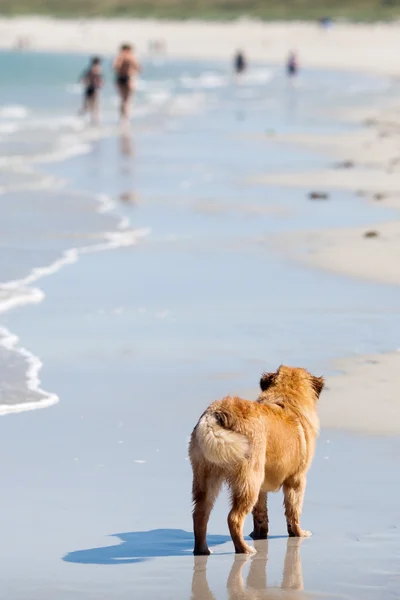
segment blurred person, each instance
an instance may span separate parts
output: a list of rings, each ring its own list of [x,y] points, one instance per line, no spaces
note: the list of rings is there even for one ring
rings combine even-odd
[[[99,120],[99,92],[103,84],[103,76],[101,64],[101,59],[98,57],[93,57],[89,67],[83,74],[80,79],[84,86],[84,91],[83,106],[80,114],[91,113],[92,123],[97,123]]]
[[[292,50],[289,54],[286,65],[286,70],[287,74],[289,77],[293,77],[297,75],[298,74],[299,66],[298,59],[296,53]]]
[[[116,85],[121,100],[120,111],[121,121],[125,121],[129,119],[130,113],[130,102],[135,90],[135,77],[141,70],[140,64],[135,56],[133,47],[128,44],[123,44],[120,49],[119,53],[115,59],[113,64],[113,68],[116,76]]]
[[[238,50],[234,58],[234,69],[235,73],[237,76],[243,74],[244,72],[247,68],[247,62],[243,52],[240,50]]]

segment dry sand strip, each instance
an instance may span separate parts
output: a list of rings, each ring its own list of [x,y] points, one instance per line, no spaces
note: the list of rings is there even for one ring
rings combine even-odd
[[[389,354],[366,356],[343,359],[335,362],[334,367],[342,374],[327,378],[326,388],[321,397],[320,408],[321,425],[325,428],[338,428],[365,434],[382,435],[400,435],[400,397],[398,392],[400,385],[400,351]]]
[[[400,221],[377,224],[372,228],[363,227],[350,229],[337,229],[307,232],[292,233],[288,235],[281,235],[270,241],[274,249],[291,260],[314,267],[331,271],[337,274],[360,278],[379,283],[400,285]]]
[[[364,128],[350,133],[324,134],[287,134],[283,133],[266,135],[262,134],[253,134],[236,136],[236,139],[242,139],[264,145],[272,141],[274,145],[280,144],[284,147],[288,145],[313,151],[325,156],[332,161],[332,167],[337,170],[337,174],[343,175],[343,163],[353,163],[349,169],[355,169],[355,173],[361,167],[380,168],[389,173],[398,166],[400,166],[400,154],[398,132],[390,134],[385,128],[380,135],[375,128]]]
[[[400,385],[400,349],[393,352],[379,355],[363,355],[335,360],[330,367],[338,374],[325,376],[326,384],[320,399],[318,409],[322,429],[336,429],[365,435],[388,436],[400,436],[400,396],[398,392]],[[241,397],[256,400],[258,393],[257,389],[242,391]]]
[[[253,178],[250,184],[277,185],[304,189],[304,193],[309,196],[311,202],[330,201],[331,190],[348,190],[363,196],[374,205],[400,209],[400,149],[399,145],[400,125],[398,109],[393,107],[376,117],[369,127],[350,133],[330,135],[274,135],[274,142],[288,143],[322,152],[332,159],[331,167],[295,173],[269,173]],[[344,275],[361,278],[380,283],[400,285],[400,220],[377,224],[372,227],[360,227],[348,229],[330,229],[318,231],[294,233],[273,238],[267,243],[291,260]],[[264,135],[265,144],[269,139]]]
[[[284,173],[274,173],[261,175],[252,179],[249,183],[304,188],[308,191],[316,189],[325,191],[330,189],[353,190],[354,192],[361,191],[372,193],[389,193],[393,194],[400,193],[400,178],[398,173],[394,172],[385,172],[378,168],[357,168],[346,169],[334,168],[327,168],[313,171],[308,171]]]

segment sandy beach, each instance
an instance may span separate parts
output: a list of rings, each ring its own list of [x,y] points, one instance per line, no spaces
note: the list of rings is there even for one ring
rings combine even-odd
[[[244,19],[236,23],[178,23],[128,20],[60,21],[42,18],[0,19],[3,98],[0,107],[0,198],[2,246],[7,260],[0,261],[1,357],[0,421],[2,498],[0,555],[5,572],[4,593],[8,600],[82,599],[243,600],[281,597],[379,600],[398,596],[398,482],[396,478],[400,425],[398,420],[400,185],[398,181],[398,24],[358,25],[337,24],[327,32],[312,24],[266,24]],[[209,401],[234,392],[254,399],[259,374],[283,363],[305,366],[328,381],[320,406],[322,430],[308,484],[303,524],[315,533],[309,541],[287,540],[279,493],[269,499],[271,534],[249,561],[234,557],[226,525],[227,493],[218,500],[209,527],[213,557],[193,559],[190,498],[191,476],[186,447],[191,429]],[[122,39],[134,40],[144,62],[131,130],[121,132],[116,123],[116,95],[108,72],[102,99],[103,125],[95,132],[76,115],[81,92],[75,83],[89,52],[112,55]],[[235,49],[243,43],[253,64],[240,87],[232,80],[230,60]],[[299,49],[302,69],[297,85],[289,86],[281,66],[290,47]],[[164,38],[168,56],[147,57],[149,40]],[[15,51],[20,37],[29,39],[28,51]]]
[[[312,23],[269,23],[245,18],[232,22],[220,23],[196,21],[175,22],[151,20],[117,19],[69,20],[40,17],[17,17],[10,19],[0,18],[0,47],[12,49],[21,37],[28,39],[32,49],[51,51],[114,53],[123,39],[134,42],[141,53],[147,52],[149,41],[156,39],[164,39],[169,57],[192,59],[228,59],[239,46],[245,48],[251,60],[279,63],[284,60],[290,48],[296,48],[302,57],[302,61],[310,67],[333,69],[361,70],[396,76],[400,70],[397,59],[400,27],[398,23],[379,23],[370,25],[338,23],[327,31]]]

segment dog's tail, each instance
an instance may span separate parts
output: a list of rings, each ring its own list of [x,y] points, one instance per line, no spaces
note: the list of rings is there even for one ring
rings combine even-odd
[[[238,420],[237,416],[227,407],[215,403],[201,417],[193,432],[192,441],[197,443],[199,449],[204,458],[213,464],[224,467],[237,465],[250,456],[251,441],[247,435],[239,431]]]

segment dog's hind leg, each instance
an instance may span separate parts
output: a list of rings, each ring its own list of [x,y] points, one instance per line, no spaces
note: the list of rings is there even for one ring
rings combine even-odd
[[[254,527],[253,532],[249,535],[254,540],[258,540],[267,539],[268,535],[268,517],[267,500],[267,496],[266,492],[260,491],[257,501],[254,507],[252,512],[253,516],[253,523]]]
[[[193,486],[192,490],[194,507],[193,512],[193,521],[195,542],[194,547],[194,555],[209,555],[210,551],[207,544],[206,537],[208,523],[210,514],[217,496],[220,490],[223,479],[223,475],[221,469],[213,465],[203,462],[199,464],[193,464]]]
[[[229,482],[231,488],[232,508],[228,516],[228,524],[230,532],[234,545],[236,553],[250,554],[255,553],[254,549],[246,544],[243,537],[243,527],[245,518],[255,505],[259,494],[264,472],[254,472],[249,475],[248,473],[240,473],[240,477],[233,478]]]
[[[306,479],[305,475],[299,475],[286,481],[283,486],[285,511],[288,533],[290,537],[310,537],[312,534],[308,531],[302,530],[300,526],[300,521],[306,484]]]

